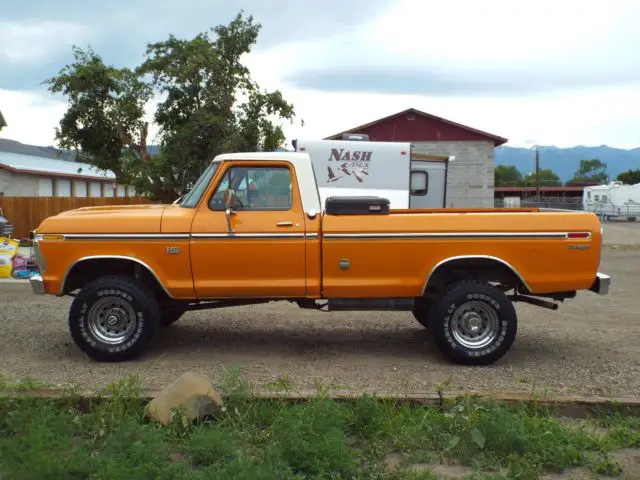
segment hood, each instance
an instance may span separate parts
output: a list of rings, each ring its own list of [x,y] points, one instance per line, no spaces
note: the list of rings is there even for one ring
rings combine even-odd
[[[161,228],[161,221],[163,213],[167,205],[155,205],[144,204],[139,205],[105,206],[87,207],[71,210],[49,217],[42,222],[37,229],[39,233],[65,234],[72,233],[107,233],[111,234],[120,233],[159,233]]]
[[[104,206],[84,207],[63,212],[57,215],[79,215],[92,214],[113,213],[132,212],[136,211],[163,210],[169,205],[159,204],[141,204],[137,205],[110,205]]]

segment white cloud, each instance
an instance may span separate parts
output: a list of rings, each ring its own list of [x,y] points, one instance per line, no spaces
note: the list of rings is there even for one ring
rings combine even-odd
[[[410,66],[415,67],[451,65],[468,68],[490,65],[507,65],[517,70],[530,68],[540,62],[555,67],[565,63],[604,66],[630,55],[640,59],[636,46],[640,38],[637,22],[640,17],[640,3],[633,0],[605,2],[570,0],[539,0],[532,2],[505,0],[447,0],[397,0],[393,7],[372,21],[340,35],[282,46],[272,52],[289,61],[284,66],[285,71],[293,71],[307,68],[364,65]]]
[[[10,62],[18,64],[45,59],[48,55],[58,52],[61,47],[67,49],[73,44],[86,41],[90,36],[90,29],[82,24],[62,21],[34,20],[27,20],[23,21],[0,21],[0,31],[2,35],[0,42],[0,62]]]
[[[305,120],[305,126],[295,125],[286,127],[288,138],[322,138],[411,107],[510,139],[507,145],[524,146],[533,142],[545,145],[564,147],[579,145],[608,145],[623,148],[634,148],[640,146],[640,138],[637,133],[640,125],[640,88],[608,88],[559,95],[553,94],[530,97],[482,98],[446,98],[414,96],[338,93],[324,93],[293,89],[284,89],[285,96],[295,105],[298,115]],[[628,108],[635,104],[638,108]]]
[[[44,146],[49,146],[54,144],[55,129],[66,109],[66,102],[53,100],[51,96],[45,93],[32,92],[10,91],[0,89],[0,109],[8,124],[0,133],[0,137],[16,140],[23,143]]]
[[[535,143],[563,146],[607,144],[625,148],[640,147],[640,85],[634,85],[629,79],[640,79],[640,30],[636,27],[640,14],[640,2],[631,0],[610,2],[567,0],[540,0],[533,2],[506,0],[447,0],[397,0],[389,10],[367,22],[361,22],[341,33],[302,42],[281,44],[248,56],[248,64],[262,87],[281,90],[305,122],[305,127],[285,125],[288,137],[320,138],[410,107],[414,107],[509,139],[508,146]],[[364,84],[352,83],[361,92],[349,93],[321,91],[286,81],[286,77],[312,69],[334,69],[372,65],[387,69],[389,85],[399,84],[400,70],[405,67],[443,74],[437,87],[446,90],[448,78],[461,79],[458,90],[439,93],[435,87],[427,94],[400,95],[397,87],[391,94],[368,93]],[[56,102],[48,95],[0,91],[0,106],[10,125],[0,135],[29,143],[52,144],[55,126],[64,111],[64,104]],[[36,46],[32,52],[21,39],[10,48],[4,39],[0,40],[0,62],[9,50],[42,56],[48,47],[39,30],[23,29],[21,35]],[[70,36],[88,36],[85,27],[72,24],[58,30],[59,36],[49,40],[71,43]],[[465,93],[463,88],[503,83],[509,86],[507,93]],[[548,86],[537,91],[524,88],[527,82]],[[279,24],[265,22],[265,29],[274,30]],[[111,27],[106,23],[100,27],[106,36]],[[563,90],[551,88],[555,84],[565,86]],[[434,79],[426,77],[425,84]]]

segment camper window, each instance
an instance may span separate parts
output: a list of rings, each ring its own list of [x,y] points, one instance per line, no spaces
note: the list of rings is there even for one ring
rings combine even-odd
[[[607,195],[603,195],[602,197],[602,201],[605,202],[609,201],[608,200],[608,196]]]
[[[587,199],[590,200],[591,200],[591,191],[587,191]]]
[[[410,194],[413,196],[425,196],[428,191],[428,172],[420,170],[411,171],[410,184]]]
[[[595,201],[599,201],[600,197],[599,199],[599,195],[595,195],[594,198]]]

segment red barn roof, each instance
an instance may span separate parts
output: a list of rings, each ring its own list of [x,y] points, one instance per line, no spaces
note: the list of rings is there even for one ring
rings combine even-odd
[[[507,142],[506,138],[484,132],[413,108],[405,110],[344,131],[325,138],[327,140],[336,140],[346,133],[353,133],[368,134],[371,141],[390,141],[407,142],[430,141],[492,141],[497,146]]]

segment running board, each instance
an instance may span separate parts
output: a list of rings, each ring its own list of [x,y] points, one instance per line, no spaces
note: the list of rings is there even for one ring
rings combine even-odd
[[[373,299],[366,298],[362,299],[331,299],[326,302],[327,311],[411,311],[413,307],[414,302],[413,298],[383,299]]]

